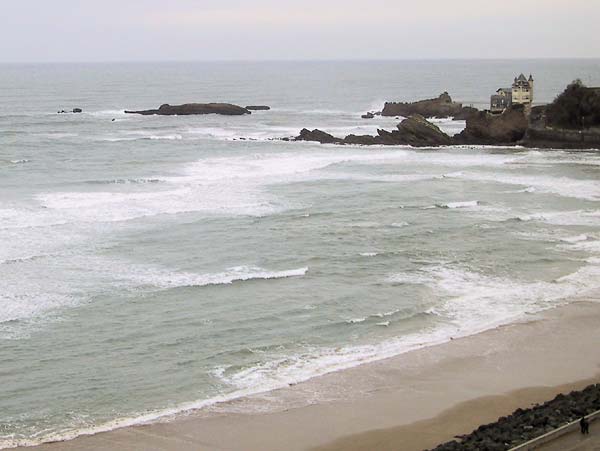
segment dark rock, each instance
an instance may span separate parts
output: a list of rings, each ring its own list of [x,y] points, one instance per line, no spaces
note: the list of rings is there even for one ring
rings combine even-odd
[[[396,139],[399,144],[406,144],[417,147],[448,145],[452,143],[452,139],[435,125],[429,122],[422,115],[413,115],[404,120],[397,126],[398,131],[392,132],[392,136]]]
[[[481,112],[470,116],[467,120],[465,129],[459,134],[453,137],[453,141],[458,144],[510,145],[518,142],[524,137],[528,126],[528,120],[522,107],[518,106],[506,110],[501,114],[497,115],[493,115],[487,112]]]
[[[263,105],[253,105],[249,106],[245,106],[246,110],[257,111],[267,111],[271,109],[269,106]]]
[[[416,147],[432,147],[452,144],[452,139],[438,128],[419,115],[414,115],[402,121],[397,127],[397,130],[389,131],[381,129],[377,129],[377,136],[365,135],[349,135],[342,139],[333,136],[318,129],[313,130],[303,129],[294,141],[313,141],[323,143],[330,143],[360,145],[410,145]]]
[[[480,111],[476,108],[472,107],[463,107],[461,112],[453,116],[453,120],[466,120],[470,118],[471,116],[476,115]]]
[[[438,98],[423,100],[411,103],[397,102],[386,102],[382,111],[382,116],[399,116],[408,117],[414,114],[418,114],[426,118],[435,117],[457,117],[464,119],[469,115],[473,113],[474,108],[470,107],[463,107],[461,103],[454,102],[448,93],[444,92]]]
[[[374,136],[368,135],[354,135],[352,134],[347,136],[343,139],[344,144],[363,145],[372,145],[381,144],[378,139],[379,138]]]
[[[192,104],[175,105],[163,104],[157,109],[151,110],[129,111],[124,112],[130,114],[153,115],[200,115],[209,114],[232,115],[238,115],[251,114],[251,112],[245,108],[236,105],[224,103],[190,103]]]
[[[318,129],[315,129],[311,131],[305,128],[300,131],[300,134],[293,140],[298,141],[311,141],[318,142],[323,144],[340,143],[342,142],[342,140],[333,136],[332,135]]]
[[[362,115],[361,118],[366,119],[373,119],[375,116],[375,114],[371,112],[367,112],[367,113]]]
[[[82,109],[80,108],[75,108],[71,111],[74,113],[82,113]]]

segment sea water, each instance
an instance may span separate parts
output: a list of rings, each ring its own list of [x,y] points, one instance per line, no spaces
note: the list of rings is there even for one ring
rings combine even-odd
[[[462,147],[417,150],[406,147],[341,147],[271,139],[295,136],[301,128],[320,128],[336,135],[375,133],[377,128],[394,128],[398,118],[360,119],[362,112],[381,109],[385,101],[408,101],[435,96],[446,90],[463,104],[485,107],[490,94],[522,72],[534,74],[536,102],[548,102],[577,76],[590,85],[600,85],[600,60],[460,61],[0,65],[0,447],[35,443],[137,423],[306,380],[312,377],[529,318],[537,312],[593,295],[600,286],[600,156],[595,152],[538,151],[518,148]],[[215,116],[162,117],[127,115],[123,111],[196,101],[270,105],[273,109],[238,117]],[[435,120],[450,135],[461,131],[464,121]],[[82,114],[56,114],[80,106]]]

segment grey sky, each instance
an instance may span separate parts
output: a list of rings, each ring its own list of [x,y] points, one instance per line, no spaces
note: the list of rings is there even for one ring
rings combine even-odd
[[[597,23],[600,18],[600,0],[238,0],[0,0],[0,62],[35,61],[113,61],[246,59],[459,58],[594,57],[600,57],[600,42]]]

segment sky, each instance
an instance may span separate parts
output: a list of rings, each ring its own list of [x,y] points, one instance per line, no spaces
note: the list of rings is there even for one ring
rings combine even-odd
[[[163,61],[232,60],[375,59],[502,58],[529,58],[600,57],[600,39],[597,34],[600,15],[600,0],[0,0],[0,62]]]

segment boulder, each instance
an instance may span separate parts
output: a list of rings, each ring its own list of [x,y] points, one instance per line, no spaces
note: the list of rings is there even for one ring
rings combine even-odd
[[[343,141],[339,138],[337,138],[330,134],[318,129],[310,130],[304,128],[296,138],[293,139],[296,141],[311,141],[318,142],[324,144],[340,143]]]
[[[246,110],[255,111],[267,111],[271,109],[269,106],[263,105],[252,105],[248,106],[245,106]]]
[[[82,113],[82,109],[80,108],[75,108],[71,111],[74,113]]]
[[[148,110],[130,111],[126,110],[125,113],[131,114],[152,115],[200,115],[209,114],[232,115],[237,115],[252,114],[248,109],[236,105],[225,103],[189,103],[191,104],[175,105],[163,104],[158,109]]]
[[[391,133],[400,144],[406,144],[417,147],[449,145],[452,144],[452,139],[435,125],[429,122],[422,115],[413,115],[404,120],[397,126],[398,130]]]
[[[504,111],[503,114],[493,115],[487,112],[480,112],[469,117],[466,123],[466,128],[460,133],[454,136],[453,141],[457,144],[504,145],[510,145],[518,142],[524,138],[528,125],[528,121],[521,104]]]
[[[471,107],[463,107],[461,103],[454,102],[448,92],[443,92],[439,97],[432,99],[428,99],[410,103],[400,102],[386,102],[382,111],[382,116],[399,116],[408,117],[414,114],[418,114],[426,118],[435,117],[457,117],[462,118],[469,114],[475,109]]]
[[[361,116],[361,118],[366,119],[373,119],[375,116],[375,114],[371,112],[367,112]]]

